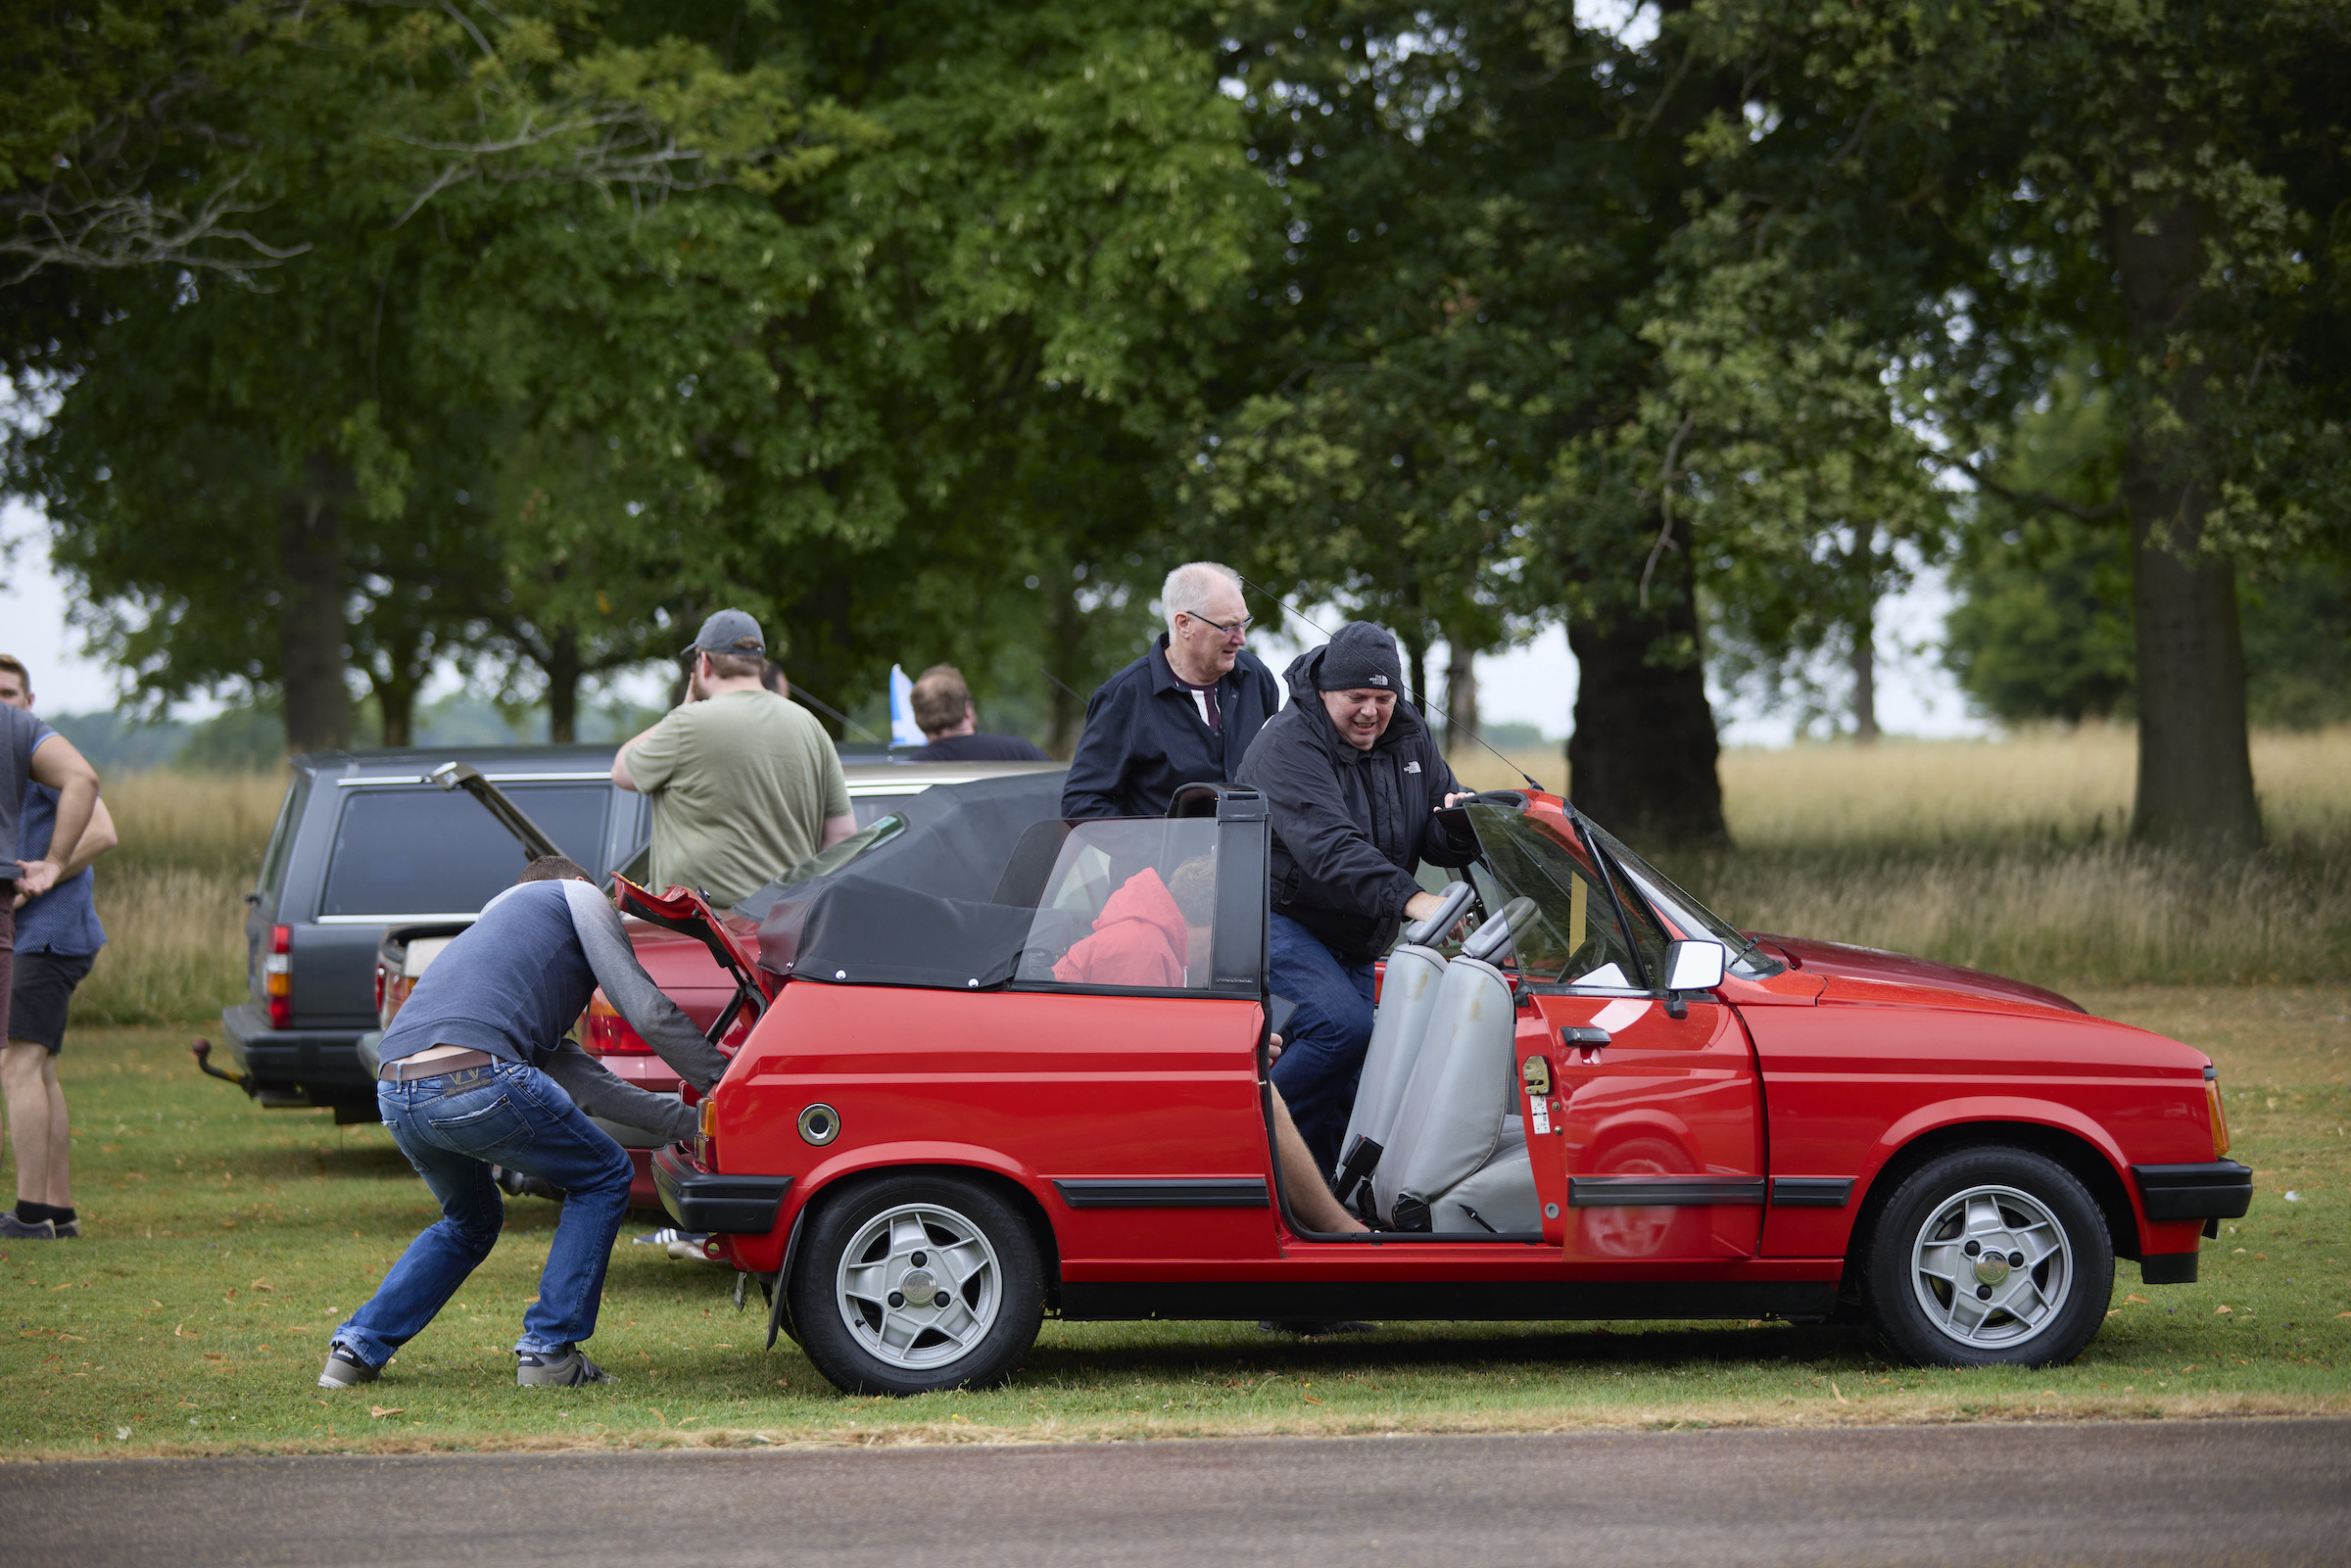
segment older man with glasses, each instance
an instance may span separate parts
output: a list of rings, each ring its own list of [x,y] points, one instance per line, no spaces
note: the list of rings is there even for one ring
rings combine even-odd
[[[1250,744],[1280,704],[1279,689],[1271,671],[1244,647],[1250,624],[1238,574],[1217,562],[1195,561],[1176,567],[1166,579],[1161,599],[1169,630],[1154,641],[1150,650],[1103,684],[1088,702],[1085,723],[1066,783],[1061,811],[1068,819],[1163,815],[1178,785],[1195,782],[1231,782]]]

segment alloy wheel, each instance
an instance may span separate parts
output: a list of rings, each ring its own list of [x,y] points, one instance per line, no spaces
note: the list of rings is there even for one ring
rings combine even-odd
[[[1935,1207],[1917,1232],[1912,1248],[1911,1283],[1929,1324],[1946,1339],[1973,1350],[2007,1350],[2033,1340],[2060,1316],[2076,1282],[2073,1249],[2063,1224],[2041,1200],[2009,1185],[1978,1185],[1953,1194]]]
[[[836,1279],[837,1307],[855,1344],[890,1367],[925,1371],[949,1365],[977,1349],[996,1321],[1002,1305],[1003,1271],[995,1252],[979,1226],[963,1214],[937,1205],[912,1204],[888,1209],[865,1221],[841,1253]]]

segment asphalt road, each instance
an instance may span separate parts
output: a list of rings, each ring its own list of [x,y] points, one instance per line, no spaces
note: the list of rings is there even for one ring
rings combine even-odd
[[[2339,1564],[2351,1562],[2351,1422],[2276,1421],[1159,1444],[1055,1448],[115,1461],[0,1465],[0,1564],[477,1564],[651,1568],[815,1563],[921,1568],[1076,1564],[1344,1565],[1698,1564]]]

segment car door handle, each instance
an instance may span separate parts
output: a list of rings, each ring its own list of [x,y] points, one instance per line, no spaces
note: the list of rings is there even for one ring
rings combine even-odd
[[[1608,1030],[1592,1026],[1561,1026],[1559,1032],[1562,1044],[1568,1048],[1590,1050],[1595,1050],[1607,1046],[1612,1037]]]

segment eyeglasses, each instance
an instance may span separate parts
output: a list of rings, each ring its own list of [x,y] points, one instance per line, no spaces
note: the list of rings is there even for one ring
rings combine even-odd
[[[1222,623],[1195,611],[1177,612],[1212,627],[1227,638],[1245,637],[1254,623],[1254,618],[1245,617],[1232,624]]]

